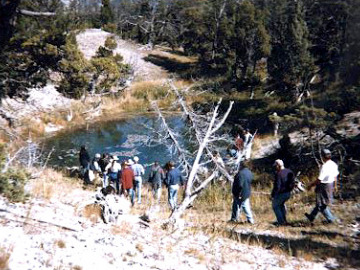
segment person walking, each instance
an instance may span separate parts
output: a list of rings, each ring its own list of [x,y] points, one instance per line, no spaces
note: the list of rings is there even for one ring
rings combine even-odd
[[[109,154],[107,153],[103,153],[103,154],[100,160],[99,159],[99,164],[103,177],[103,186],[105,189],[108,185],[108,176],[107,167],[110,162]]]
[[[141,195],[142,181],[142,177],[145,173],[145,171],[144,167],[140,164],[139,163],[139,159],[136,155],[133,159],[134,160],[134,164],[131,167],[134,173],[135,177],[135,185],[134,187],[137,194],[137,203],[140,204],[141,204]]]
[[[156,199],[157,203],[159,203],[161,195],[162,180],[163,181],[165,177],[165,175],[164,171],[160,166],[158,161],[155,161],[151,168],[148,181],[152,184],[152,188],[154,195],[154,199]]]
[[[184,183],[184,179],[179,169],[175,168],[175,164],[173,161],[169,161],[168,166],[169,169],[166,176],[165,181],[166,186],[167,184],[168,190],[168,196],[169,204],[172,210],[173,212],[177,206],[177,196],[179,188],[179,185],[183,185]]]
[[[247,160],[240,163],[239,172],[235,175],[233,185],[232,187],[233,201],[231,219],[232,222],[237,222],[239,213],[242,209],[246,216],[248,224],[249,223],[254,225],[254,221],[250,205],[251,187],[251,183],[253,179],[253,175],[249,169]]]
[[[116,161],[118,161],[118,157],[116,156],[112,156],[109,163],[106,167],[105,170],[108,174],[110,183],[115,183],[116,193],[119,194],[120,194],[120,181],[121,165]]]
[[[80,149],[79,156],[79,160],[81,167],[81,172],[83,177],[86,184],[88,184],[90,183],[88,174],[90,163],[90,156],[85,146],[86,145],[82,145]]]
[[[127,195],[131,197],[130,198],[132,206],[134,206],[134,196],[133,183],[135,178],[133,170],[131,169],[131,165],[126,160],[123,164],[122,162],[123,168],[121,174],[121,178],[122,190],[126,196]]]
[[[294,180],[294,173],[289,169],[285,168],[283,160],[277,159],[274,164],[276,172],[275,173],[275,178],[271,195],[272,201],[272,207],[276,217],[277,221],[276,225],[284,225],[287,223],[286,214],[286,207],[285,205],[286,201],[290,199],[291,191],[293,186]]]
[[[92,183],[96,185],[98,184],[96,180],[101,172],[101,167],[100,169],[99,161],[101,157],[102,156],[98,153],[96,153],[89,167],[89,179],[90,183]]]
[[[331,212],[329,205],[330,206],[332,202],[334,185],[334,183],[336,188],[337,178],[339,174],[338,166],[335,162],[331,160],[331,151],[327,149],[324,149],[323,152],[325,159],[325,161],[320,170],[320,174],[316,180],[308,186],[308,190],[311,190],[312,186],[316,186],[315,190],[316,196],[316,204],[314,208],[310,214],[304,213],[308,220],[312,223],[316,217],[319,211],[323,214],[329,224],[335,222],[335,218]]]
[[[245,160],[246,160],[250,159],[251,155],[253,140],[253,136],[250,132],[249,129],[245,129],[244,134],[244,156]]]

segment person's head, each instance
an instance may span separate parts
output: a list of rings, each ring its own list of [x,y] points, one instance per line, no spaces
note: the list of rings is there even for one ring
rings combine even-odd
[[[118,157],[114,155],[115,156],[112,156],[111,160],[114,164],[115,163],[118,161]]]
[[[331,159],[331,151],[328,149],[323,149],[323,153],[325,158],[325,160],[327,160]]]
[[[280,159],[279,159],[275,160],[275,161],[273,165],[274,166],[276,171],[279,171],[285,168],[284,166],[284,162]]]
[[[127,164],[129,166],[133,165],[134,163],[132,159],[128,159]]]
[[[154,164],[154,166],[159,166],[159,161],[155,161]]]
[[[169,161],[169,163],[168,164],[170,169],[175,167],[175,163],[173,161]]]
[[[138,163],[139,161],[139,157],[135,156],[134,157],[133,159],[135,163]]]
[[[95,155],[95,159],[100,159],[101,157],[100,153],[96,153]]]
[[[80,149],[81,151],[85,151],[86,150],[86,146],[84,145],[82,145]]]

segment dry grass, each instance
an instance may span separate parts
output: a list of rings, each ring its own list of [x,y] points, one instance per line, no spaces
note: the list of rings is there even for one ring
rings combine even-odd
[[[156,55],[161,57],[166,58],[171,61],[177,62],[183,64],[191,63],[195,63],[198,61],[197,57],[183,55],[181,54],[176,54],[168,51],[160,50],[154,50],[150,53],[153,55]]]
[[[64,176],[62,172],[59,172],[49,168],[44,170],[41,174],[39,178],[31,180],[30,184],[31,188],[30,194],[35,197],[45,198],[43,199],[49,200],[54,197],[61,199],[65,195],[70,194],[74,189],[78,189],[82,186],[80,182],[75,179]]]
[[[9,269],[8,265],[9,261],[10,258],[13,250],[13,247],[5,248],[0,246],[0,270],[5,270]]]
[[[63,240],[59,239],[60,240],[56,240],[55,243],[56,246],[62,249],[66,247],[66,244]]]
[[[97,204],[90,204],[85,206],[83,212],[83,216],[88,219],[93,223],[96,223],[100,221],[101,219],[101,206]]]

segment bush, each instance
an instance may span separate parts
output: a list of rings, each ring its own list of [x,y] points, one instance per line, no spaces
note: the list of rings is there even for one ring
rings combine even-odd
[[[28,179],[29,175],[23,170],[16,169],[12,169],[8,171],[0,174],[0,193],[11,201],[14,202],[22,202],[26,200],[27,196],[25,193],[24,187]]]

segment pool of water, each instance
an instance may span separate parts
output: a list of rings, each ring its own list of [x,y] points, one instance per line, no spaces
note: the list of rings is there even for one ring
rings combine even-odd
[[[160,131],[160,121],[154,116],[138,116],[127,119],[110,122],[93,124],[87,128],[66,132],[62,132],[52,137],[45,140],[44,145],[45,152],[49,152],[52,149],[54,149],[47,165],[59,167],[64,167],[79,166],[78,154],[81,145],[86,145],[91,157],[98,153],[108,153],[118,156],[120,160],[126,160],[138,155],[141,164],[148,166],[157,160],[164,164],[171,159],[176,158],[171,155],[165,142],[157,144],[150,141],[154,137],[155,131]],[[179,133],[184,135],[187,130],[184,120],[179,116],[170,116],[166,118],[169,125]]]

